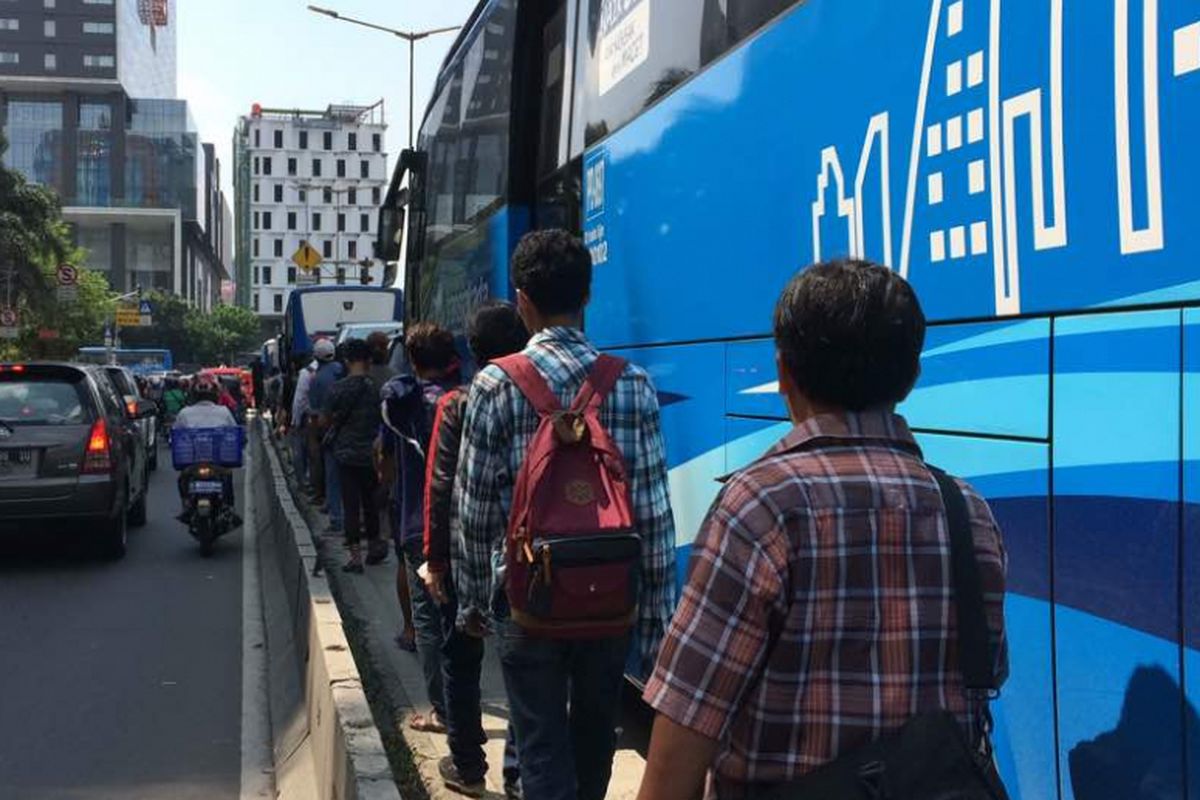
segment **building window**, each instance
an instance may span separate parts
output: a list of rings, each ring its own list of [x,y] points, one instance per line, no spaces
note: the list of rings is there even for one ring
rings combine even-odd
[[[281,293],[276,293],[273,297],[273,310],[277,313],[281,313],[283,309],[283,297]]]
[[[260,310],[260,301],[258,292],[254,292],[252,298],[252,304],[253,310],[257,312]]]
[[[252,254],[254,258],[259,256],[260,245],[258,237],[252,240]]]
[[[320,231],[321,227],[321,214],[313,212],[312,217],[312,231]]]
[[[110,22],[84,21],[82,30],[84,34],[108,34],[110,35],[114,33],[114,24]]]
[[[269,231],[272,227],[272,212],[263,212],[263,227]]]
[[[344,285],[346,278],[346,270],[342,267],[338,267],[336,271],[336,280],[339,285]]]
[[[348,134],[348,150],[353,151],[357,151],[357,134],[352,132]]]
[[[274,256],[279,257],[283,257],[283,247],[284,243],[283,239],[275,239],[273,247]]]
[[[289,285],[293,285],[296,283],[297,275],[297,271],[296,267],[287,267],[287,281]]]
[[[337,216],[337,232],[344,232],[346,228],[345,214],[339,213]]]
[[[313,159],[312,164],[312,177],[321,177],[322,172],[321,167],[321,163],[320,159]]]
[[[299,149],[308,149],[308,131],[299,131]]]
[[[368,214],[360,214],[360,232],[367,233],[370,229],[370,218]]]
[[[331,187],[324,187],[323,192],[323,202],[326,204],[331,204],[333,201],[333,193]]]
[[[44,56],[44,68],[48,71],[55,71],[57,68],[57,58],[55,53],[46,53]]]
[[[346,177],[346,163],[344,159],[338,159],[336,163],[336,169],[337,177],[342,178]]]
[[[260,129],[255,128],[253,132],[254,138],[254,145],[256,148],[261,146],[260,135]]]
[[[347,192],[347,203],[350,205],[357,205],[357,192],[356,188],[349,188]]]
[[[56,0],[44,0],[44,8],[49,9],[54,9],[56,6]]]
[[[297,159],[293,157],[289,157],[287,163],[288,176],[297,176]]]
[[[290,232],[296,230],[297,218],[296,212],[287,212],[287,228]]]
[[[253,229],[260,229],[260,213],[256,211],[253,215]]]
[[[373,205],[377,206],[380,204],[381,196],[381,192],[379,187],[372,187],[372,201]]]
[[[373,140],[373,150],[376,152],[381,152],[382,138],[380,134],[376,133],[372,136]]]
[[[268,175],[268,176],[272,175],[272,157],[263,157],[262,161],[263,163],[263,174]]]
[[[269,266],[262,266],[262,283],[265,285],[272,285],[272,268]]]
[[[115,57],[112,55],[103,55],[85,54],[83,57],[83,67],[96,69],[103,68],[111,68],[115,66]]]
[[[260,174],[260,159],[256,156],[253,161],[253,170],[255,175]]]
[[[323,149],[327,151],[332,150],[333,144],[332,132],[326,131],[323,135]]]
[[[347,254],[349,259],[357,259],[357,241],[353,240],[348,242],[348,252]]]
[[[283,185],[274,185],[274,200],[277,204],[283,202]]]
[[[57,35],[57,29],[56,20],[51,19],[49,20],[44,20],[44,36],[47,38],[55,38]],[[88,33],[86,22],[84,28],[84,33]]]
[[[258,265],[253,268],[253,281],[254,285],[261,285],[260,269]]]
[[[253,187],[253,202],[260,202],[260,187],[257,183]]]
[[[307,193],[306,189],[302,188],[298,188],[297,192],[298,200],[299,202],[304,203],[307,201]]]
[[[0,51],[0,64],[19,64],[19,54],[15,52]]]
[[[283,149],[283,130],[274,130],[274,145],[276,149]]]
[[[322,249],[324,258],[332,258],[332,242],[329,240],[324,240]]]
[[[360,163],[360,177],[365,179],[370,177],[370,162],[366,160],[362,160]]]
[[[14,31],[19,30],[19,20],[15,18],[0,18],[0,30],[7,30]]]

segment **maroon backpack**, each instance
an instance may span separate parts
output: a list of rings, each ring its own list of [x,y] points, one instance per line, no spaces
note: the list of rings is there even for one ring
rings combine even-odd
[[[625,360],[601,354],[569,408],[565,410],[530,359],[519,353],[493,362],[509,376],[537,412],[540,421],[515,480],[506,544],[507,592],[514,621],[531,635],[563,639],[590,639],[620,635],[631,628],[636,614],[640,571],[641,545],[634,524],[624,458],[599,420],[599,408],[624,370]]]

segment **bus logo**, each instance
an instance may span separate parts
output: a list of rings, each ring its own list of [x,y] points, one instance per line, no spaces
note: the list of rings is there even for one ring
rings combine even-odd
[[[585,168],[585,214],[589,220],[605,212],[605,188],[606,160],[604,151],[599,151],[590,158]]]

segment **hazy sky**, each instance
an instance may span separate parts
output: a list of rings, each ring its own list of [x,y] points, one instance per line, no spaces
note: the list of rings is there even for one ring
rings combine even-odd
[[[370,104],[383,97],[388,128],[386,143],[390,166],[407,141],[408,91],[408,44],[395,36],[314,14],[302,0],[178,0],[179,98],[187,99],[203,139],[216,145],[226,194],[232,204],[232,135],[238,115],[247,114],[255,101],[267,107],[323,109],[330,103]],[[314,4],[389,27],[416,31],[464,23],[477,0],[322,0]],[[455,35],[447,32],[416,44],[416,128],[419,124],[438,68]]]

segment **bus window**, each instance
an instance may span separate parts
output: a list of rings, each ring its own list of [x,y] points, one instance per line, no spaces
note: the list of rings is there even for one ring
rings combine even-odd
[[[566,37],[566,7],[561,5],[543,27],[542,42],[540,133],[539,140],[537,173],[539,177],[549,174],[566,161],[567,149],[565,117],[570,111],[564,104]]]

